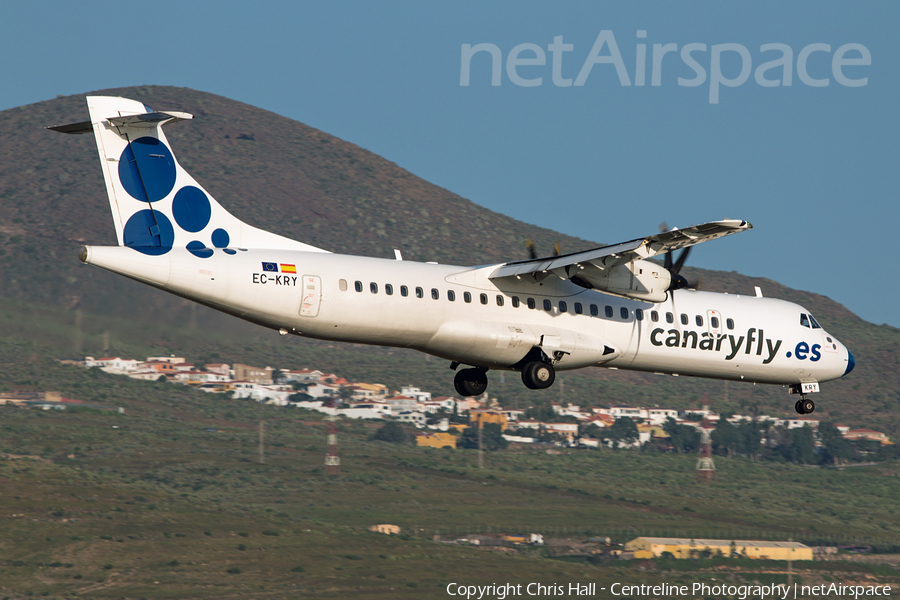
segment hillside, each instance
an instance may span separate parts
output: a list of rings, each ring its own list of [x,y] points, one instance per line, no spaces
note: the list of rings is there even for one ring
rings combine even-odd
[[[399,351],[327,345],[298,339],[276,345],[267,332],[78,262],[76,252],[81,243],[114,244],[115,240],[93,140],[91,136],[64,136],[44,130],[44,126],[84,120],[87,113],[83,95],[65,97],[0,112],[0,297],[5,298],[2,334],[40,338],[42,351],[61,359],[79,351],[100,352],[98,332],[113,331],[111,352],[198,352],[230,361],[249,360],[291,367],[309,364],[339,371],[350,377],[375,378],[395,387],[409,377],[439,394],[453,391],[445,364]],[[290,119],[225,98],[185,88],[150,86],[92,92],[133,97],[159,109],[183,110],[195,114],[195,120],[166,128],[178,160],[231,212],[254,225],[334,251],[388,257],[398,247],[407,259],[462,264],[477,264],[525,257],[524,240],[530,237],[545,251],[558,241],[567,252],[596,245],[500,215],[423,180],[371,152]],[[737,274],[688,269],[689,280],[702,279],[704,290],[751,293],[756,284],[767,294],[802,303],[851,348],[858,361],[855,372],[845,380],[826,384],[817,402],[824,417],[896,432],[900,426],[900,329],[869,324],[828,298]],[[577,401],[683,402],[707,393],[719,409],[789,412],[792,402],[782,388],[732,384],[726,406],[721,382],[668,378],[595,369],[566,375],[565,400]],[[511,383],[492,389],[522,403],[558,396],[560,389],[533,395]],[[73,328],[78,310],[92,333]],[[154,324],[164,322],[170,332],[164,340]]]
[[[793,540],[813,545],[869,545],[895,553],[900,518],[894,508],[900,473],[898,462],[840,470],[716,456],[717,482],[710,487],[694,483],[695,455],[629,451],[516,448],[486,453],[480,470],[476,450],[439,450],[370,440],[377,423],[349,421],[338,422],[341,475],[321,474],[328,427],[320,414],[231,399],[172,384],[136,381],[35,356],[31,342],[0,340],[0,386],[39,381],[66,396],[124,408],[124,413],[77,408],[47,411],[0,405],[0,515],[0,597],[163,598],[446,598],[447,583],[579,581],[646,583],[722,578],[734,584],[785,579],[785,563],[736,560],[718,562],[603,561],[581,550],[562,558],[560,546],[499,551],[431,541],[436,534],[452,540],[471,532],[535,532],[579,542],[597,534],[623,543],[639,535],[703,538]],[[877,580],[896,585],[898,571],[891,566],[794,561],[795,579],[804,582]],[[402,527],[401,537],[370,533],[367,526],[387,522]],[[258,424],[265,421],[265,464],[258,464]]]

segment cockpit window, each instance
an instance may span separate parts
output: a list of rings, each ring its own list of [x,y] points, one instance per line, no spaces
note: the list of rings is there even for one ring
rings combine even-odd
[[[806,314],[801,313],[800,318],[800,324],[805,327],[809,328],[810,326],[809,320]]]
[[[813,329],[820,329],[821,327],[820,325],[815,319],[812,315],[809,315],[809,319],[811,323]]]

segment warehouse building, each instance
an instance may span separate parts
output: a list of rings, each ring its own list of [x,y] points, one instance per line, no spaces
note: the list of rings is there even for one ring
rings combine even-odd
[[[634,552],[634,557],[643,559],[663,556],[663,553],[669,553],[675,558],[693,558],[711,556],[738,557],[767,560],[813,560],[813,549],[799,542],[764,541],[754,540],[729,540],[674,538],[639,537],[625,544],[625,552]]]

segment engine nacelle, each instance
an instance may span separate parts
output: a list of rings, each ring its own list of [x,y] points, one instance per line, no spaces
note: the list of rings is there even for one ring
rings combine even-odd
[[[588,262],[579,273],[571,275],[571,280],[581,286],[619,296],[652,302],[664,302],[667,298],[667,291],[671,284],[671,273],[662,266],[646,260],[637,260],[604,269]]]

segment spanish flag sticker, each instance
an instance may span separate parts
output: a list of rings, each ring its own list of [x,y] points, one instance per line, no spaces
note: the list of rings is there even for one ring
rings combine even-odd
[[[287,273],[296,274],[296,268],[294,264],[280,264],[281,272],[283,273]]]

